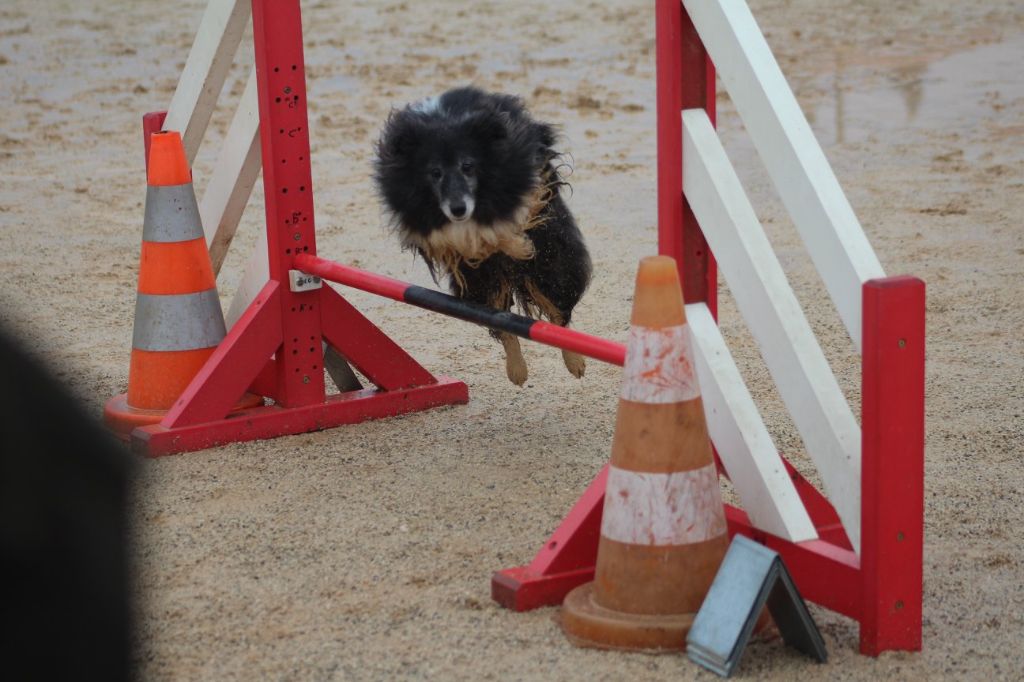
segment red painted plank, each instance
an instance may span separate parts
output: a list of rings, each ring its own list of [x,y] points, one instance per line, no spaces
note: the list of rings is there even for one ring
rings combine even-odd
[[[170,429],[224,418],[244,393],[281,343],[281,326],[278,284],[271,280],[263,289],[216,349],[161,422],[161,426]]]
[[[570,591],[582,584],[593,580],[596,567],[592,564],[588,568],[551,574],[537,574],[527,566],[511,568],[494,573],[492,577],[491,590],[492,599],[501,606],[513,611],[520,612],[548,606],[560,605]]]
[[[838,515],[830,501],[815,487],[800,474],[785,457],[780,457],[809,516],[814,525],[820,539],[852,551],[852,546],[844,529]]]
[[[276,401],[277,389],[276,383],[277,379],[277,369],[275,359],[268,359],[263,367],[252,382],[249,391],[253,393]]]
[[[863,288],[862,485],[862,548],[864,608],[860,634],[860,652],[873,656],[887,650],[921,650],[923,573],[924,491],[925,288],[923,281],[912,277],[894,277],[866,282]]]
[[[608,472],[607,464],[599,473],[546,543],[541,548],[529,565],[507,569],[495,573],[492,578],[492,597],[504,607],[519,611],[561,603],[567,593],[576,586],[592,579],[597,555],[605,488]]]
[[[817,532],[820,539],[846,550],[852,550],[852,546],[834,508],[827,498],[812,484],[801,475],[784,456],[779,456]],[[718,452],[712,447],[719,476],[730,479],[722,464]]]
[[[803,598],[855,619],[860,618],[861,610],[859,560],[853,551],[822,540],[793,543],[753,527],[745,512],[731,505],[725,505],[726,516],[731,536],[740,533],[778,552],[792,576]]]
[[[444,405],[463,404],[468,401],[468,392],[464,383],[443,376],[435,384],[403,390],[383,392],[370,389],[329,396],[325,402],[308,406],[285,408],[269,406],[236,412],[229,418],[171,429],[158,425],[137,429],[132,433],[132,450],[153,457],[208,448],[228,443],[270,438],[326,429],[341,425],[394,416]]]
[[[389,390],[436,383],[436,379],[337,292],[325,286],[321,289],[322,321],[323,332],[329,343],[363,374],[378,387]]]

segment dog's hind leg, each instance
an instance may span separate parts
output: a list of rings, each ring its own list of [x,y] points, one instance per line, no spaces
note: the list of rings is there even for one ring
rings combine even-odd
[[[499,337],[505,351],[506,359],[505,357],[506,372],[508,379],[517,386],[522,386],[526,381],[528,377],[528,370],[518,337],[507,333],[502,332]]]
[[[576,378],[582,378],[585,373],[586,363],[584,357],[577,353],[563,349],[561,352],[564,364],[568,371]]]
[[[526,287],[528,294],[541,313],[554,324],[561,326],[567,326],[568,315],[552,302],[546,295],[541,292],[534,282],[527,280]],[[582,378],[585,373],[586,363],[584,357],[577,353],[562,349],[563,362],[567,370],[576,378]]]
[[[505,352],[505,368],[508,379],[517,386],[522,386],[528,378],[528,370],[518,337],[505,332],[497,332],[496,336],[501,343]],[[512,292],[506,282],[501,282],[497,290],[489,296],[487,302],[491,307],[504,311],[510,310],[513,302]]]

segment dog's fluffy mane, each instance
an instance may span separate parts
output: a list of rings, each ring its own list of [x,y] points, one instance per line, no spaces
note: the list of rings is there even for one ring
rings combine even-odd
[[[374,177],[393,227],[403,247],[421,255],[435,278],[446,274],[462,284],[459,265],[474,267],[498,252],[518,260],[533,258],[534,247],[526,232],[542,223],[545,206],[564,183],[561,171],[568,166],[554,149],[557,134],[553,126],[533,120],[518,97],[486,93],[475,88],[462,88],[391,112],[378,143]],[[451,222],[441,210],[426,180],[429,156],[444,147],[468,150],[476,160],[476,203],[472,218],[462,222]]]

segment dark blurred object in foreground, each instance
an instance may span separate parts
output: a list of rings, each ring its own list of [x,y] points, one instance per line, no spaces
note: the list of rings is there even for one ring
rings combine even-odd
[[[3,583],[0,605],[0,657],[6,670],[22,670],[27,679],[87,679],[120,680],[130,679],[130,617],[126,507],[131,459],[50,374],[0,329],[0,579]]]

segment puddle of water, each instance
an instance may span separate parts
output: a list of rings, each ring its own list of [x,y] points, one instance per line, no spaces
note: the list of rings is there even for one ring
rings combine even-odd
[[[1019,105],[1024,95],[1024,34],[999,43],[983,45],[929,62],[925,59],[912,60],[894,67],[885,77],[886,84],[861,86],[867,79],[863,67],[848,70],[837,52],[835,72],[819,80],[817,84],[822,90],[833,95],[807,110],[808,118],[823,145],[860,142],[875,137],[891,139],[905,131],[966,129],[996,117],[1001,109]]]

